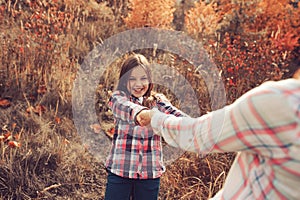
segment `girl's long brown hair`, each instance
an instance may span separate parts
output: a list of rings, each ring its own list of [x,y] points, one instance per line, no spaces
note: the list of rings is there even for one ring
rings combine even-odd
[[[144,95],[144,98],[148,98],[150,96],[153,85],[151,76],[150,65],[146,57],[140,54],[135,54],[131,55],[123,62],[120,73],[119,77],[119,81],[116,89],[119,90],[123,91],[127,94],[130,95],[130,91],[128,91],[127,86],[131,72],[134,68],[139,66],[143,68],[145,70],[147,77],[149,81],[149,85],[148,89]]]

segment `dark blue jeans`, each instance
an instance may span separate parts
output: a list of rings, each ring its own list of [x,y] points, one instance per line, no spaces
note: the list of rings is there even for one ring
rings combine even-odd
[[[159,189],[160,183],[160,178],[152,179],[134,179],[124,178],[116,175],[110,172],[108,172],[107,182],[106,185],[105,200],[130,200],[132,197],[132,200],[157,200],[158,198]]]

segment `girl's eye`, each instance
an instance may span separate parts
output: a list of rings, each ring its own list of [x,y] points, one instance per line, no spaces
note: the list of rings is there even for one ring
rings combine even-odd
[[[129,78],[129,81],[135,81],[137,79],[133,78]]]
[[[149,79],[146,77],[141,78],[142,81],[145,81]]]

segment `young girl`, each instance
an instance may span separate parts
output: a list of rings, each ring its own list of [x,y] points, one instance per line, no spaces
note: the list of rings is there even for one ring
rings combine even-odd
[[[142,111],[155,107],[162,112],[179,116],[185,116],[185,114],[176,108],[161,94],[151,95],[153,86],[149,67],[149,63],[143,55],[135,54],[128,57],[124,62],[122,66],[116,91],[112,95],[109,101],[109,106],[113,113],[115,122],[115,131],[113,137],[111,150],[106,162],[106,166],[108,173],[105,197],[106,200],[127,200],[131,198],[137,200],[157,200],[159,191],[160,178],[165,170],[163,163],[162,146],[162,141],[161,137],[154,134],[152,128],[140,126],[138,114]]]

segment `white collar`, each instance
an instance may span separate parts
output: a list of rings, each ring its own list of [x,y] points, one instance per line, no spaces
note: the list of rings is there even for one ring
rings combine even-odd
[[[140,104],[144,103],[143,102],[143,97],[138,97],[140,98],[137,98]]]

